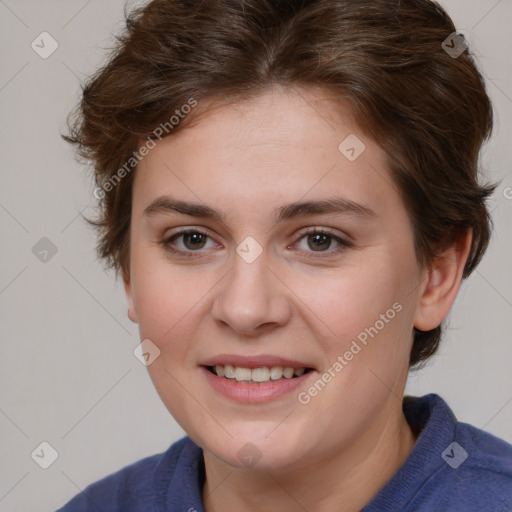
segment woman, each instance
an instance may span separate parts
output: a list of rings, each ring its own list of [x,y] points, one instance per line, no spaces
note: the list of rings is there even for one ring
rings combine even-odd
[[[492,127],[492,110],[485,86],[464,41],[439,5],[427,0],[209,1],[155,0],[129,15],[126,30],[109,62],[88,83],[68,139],[94,164],[99,212],[99,253],[124,279],[130,319],[140,325],[140,354],[163,403],[188,435],[163,453],[140,461],[88,487],[61,510],[156,511],[282,511],[509,510],[512,506],[512,445],[457,420],[440,396],[403,397],[408,373],[435,353],[441,338],[441,328],[463,280],[474,270],[488,246],[491,224],[485,201],[495,187],[478,183],[478,154]]]

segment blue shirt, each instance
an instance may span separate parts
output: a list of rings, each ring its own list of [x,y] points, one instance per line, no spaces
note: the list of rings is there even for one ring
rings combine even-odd
[[[404,413],[413,431],[420,433],[413,449],[399,470],[362,510],[362,512],[428,511],[433,512],[455,511],[466,512],[512,512],[512,445],[492,435],[467,424],[458,422],[449,407],[438,395],[430,394],[420,398],[408,397],[404,399]],[[202,450],[186,436],[172,445],[166,452],[143,459],[91,485],[57,512],[204,512],[201,497],[201,491],[205,476]]]

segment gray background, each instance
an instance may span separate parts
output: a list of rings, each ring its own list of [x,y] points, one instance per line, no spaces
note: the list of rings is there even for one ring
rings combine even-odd
[[[91,215],[94,202],[90,175],[73,158],[72,150],[58,135],[65,131],[65,116],[78,100],[80,79],[93,72],[102,61],[113,34],[122,27],[124,1],[120,0],[0,0],[0,30],[2,65],[0,73],[1,158],[0,219],[2,258],[0,274],[1,342],[0,373],[0,512],[54,510],[94,480],[146,455],[162,451],[183,434],[160,401],[143,366],[132,353],[138,342],[138,330],[127,317],[123,287],[103,271],[94,253],[94,233],[80,220],[79,212]],[[450,317],[450,329],[439,353],[424,371],[411,375],[407,391],[411,394],[440,393],[450,404],[459,418],[512,442],[512,342],[512,270],[510,265],[512,249],[512,187],[510,134],[512,126],[511,42],[512,0],[446,0],[442,2],[469,41],[488,82],[497,115],[495,135],[482,154],[482,165],[491,179],[504,179],[490,203],[496,227],[493,241],[481,265],[462,288]],[[48,59],[42,59],[30,46],[43,30],[49,32],[60,46]],[[44,471],[30,456],[43,440],[51,444],[60,456]],[[31,250],[45,236],[57,247],[57,253],[42,263]],[[34,458],[40,462],[48,461],[50,452],[43,447]]]

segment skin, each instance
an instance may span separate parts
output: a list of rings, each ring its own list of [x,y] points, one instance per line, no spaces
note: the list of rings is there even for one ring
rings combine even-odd
[[[355,511],[363,507],[401,466],[416,442],[401,410],[414,326],[425,331],[438,326],[448,313],[459,288],[471,238],[470,231],[428,269],[419,267],[414,251],[412,227],[401,197],[388,174],[386,154],[357,127],[348,107],[320,90],[275,88],[238,104],[211,104],[197,123],[162,140],[138,166],[133,193],[129,276],[125,278],[129,317],[139,324],[141,339],[149,339],[160,349],[160,355],[147,369],[165,406],[191,438],[204,449],[206,480],[202,495],[206,510]],[[270,354],[309,362],[315,369],[304,387],[269,402],[241,404],[219,394],[208,385],[199,365],[208,358],[224,353],[249,355]],[[274,208],[297,201],[329,199],[336,195],[373,209],[375,216],[365,217],[346,213],[299,216],[276,223],[270,214]],[[298,392],[305,390],[342,356],[361,332],[371,326],[397,302],[403,307],[311,401],[303,406],[298,400]],[[147,206],[161,195],[209,206],[223,213],[222,220],[205,219],[174,212],[143,213]],[[208,233],[204,247],[198,249],[182,236],[174,241],[174,247],[196,255],[195,259],[170,253],[161,242],[184,228],[196,227]],[[319,252],[303,230],[312,227],[352,242],[352,247],[341,246],[331,237]],[[352,163],[337,148],[349,134],[355,134],[367,147]],[[246,263],[235,249],[249,235],[264,249],[253,263]],[[255,445],[261,457],[253,467],[246,467],[236,454],[248,441]]]

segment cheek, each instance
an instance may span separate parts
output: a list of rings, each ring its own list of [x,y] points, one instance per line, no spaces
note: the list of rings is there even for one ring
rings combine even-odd
[[[319,275],[306,277],[302,276],[291,285],[308,309],[314,312],[318,328],[317,331],[328,332],[327,337],[334,348],[341,343],[349,342],[377,322],[377,327],[383,332],[382,321],[391,320],[385,324],[387,330],[396,317],[397,305],[393,310],[393,304],[402,300],[401,279],[389,266],[385,260],[379,263],[365,264],[337,269],[332,272]],[[380,319],[384,314],[384,320]]]
[[[138,255],[132,260],[135,267],[134,278],[134,306],[137,314],[141,339],[148,338],[157,345],[166,364],[175,366],[178,360],[182,365],[188,358],[192,358],[198,330],[207,313],[208,304],[211,300],[211,293],[220,277],[216,271],[203,271],[185,266],[171,265],[165,257],[148,252]]]
[[[177,326],[198,299],[197,283],[192,283],[189,275],[187,279],[176,272],[171,272],[170,266],[156,258],[151,258],[143,254],[136,254],[132,261],[134,269],[133,277],[134,285],[134,305],[139,321],[139,326],[141,337],[162,341],[170,337]]]
[[[167,262],[158,261],[158,258],[150,258],[147,254],[135,259],[134,265],[139,265],[140,273],[134,272],[134,305],[137,313],[141,339],[150,339],[160,350],[159,355],[147,369],[154,386],[166,407],[179,424],[186,427],[189,434],[195,430],[189,419],[198,416],[197,405],[184,390],[189,386],[189,372],[196,369],[193,360],[196,348],[197,330],[205,303],[202,299],[213,284],[206,282],[196,273],[170,266]]]
[[[407,302],[408,288],[407,265],[405,261],[393,261],[393,256],[381,254],[381,258],[359,265],[338,270],[330,276],[305,280],[296,283],[297,293],[316,315],[312,316],[318,341],[324,353],[325,368],[333,377],[324,398],[329,403],[343,404],[360,412],[363,418],[374,407],[384,402],[391,389],[399,389],[407,373],[412,334],[413,312]],[[319,336],[326,332],[328,336]]]

